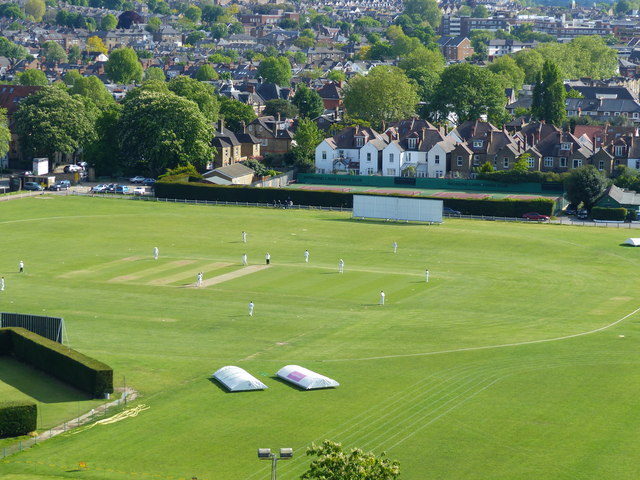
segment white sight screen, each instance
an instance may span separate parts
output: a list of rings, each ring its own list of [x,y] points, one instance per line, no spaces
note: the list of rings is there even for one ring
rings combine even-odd
[[[412,198],[405,198],[381,196],[375,196],[353,195],[353,217],[375,218],[395,220],[401,220],[442,223],[443,200]]]

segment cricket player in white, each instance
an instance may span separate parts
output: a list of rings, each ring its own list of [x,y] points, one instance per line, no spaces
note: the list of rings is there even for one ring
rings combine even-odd
[[[425,273],[426,284],[427,282],[428,284],[429,278],[429,270],[427,269]]]
[[[242,233],[242,242],[245,243],[247,242],[247,234],[244,230]]]
[[[21,260],[19,263],[19,272],[22,273],[24,272],[24,262]]]
[[[397,252],[397,248],[398,246],[397,242],[394,241],[392,245],[393,247],[393,253],[395,254]]]
[[[250,300],[249,307],[249,316],[252,316],[254,307],[254,303],[251,301]]]
[[[343,259],[340,259],[339,262],[339,273],[343,273],[344,267],[344,263]]]
[[[1,277],[0,280],[0,291],[4,291],[5,287],[5,282],[4,277]]]
[[[385,295],[384,291],[381,290],[380,295],[380,305],[384,305],[385,303]]]
[[[246,253],[242,255],[242,264],[245,266],[249,265],[248,264],[247,255]]]
[[[203,272],[199,272],[197,275],[197,285],[198,287],[202,286],[203,278]]]
[[[154,247],[153,251],[153,255],[155,260],[158,260],[159,256],[159,251],[158,247]]]
[[[304,255],[304,259],[306,263],[308,263],[309,255],[309,254],[308,250],[305,250]]]

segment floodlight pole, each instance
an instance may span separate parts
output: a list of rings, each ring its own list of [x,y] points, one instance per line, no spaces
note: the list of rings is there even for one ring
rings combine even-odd
[[[287,460],[293,457],[293,450],[290,448],[281,448],[279,458],[276,453],[267,448],[258,448],[258,458],[262,460],[266,460],[270,459],[272,463],[271,480],[277,480],[276,468],[277,466],[277,461],[282,459]]]

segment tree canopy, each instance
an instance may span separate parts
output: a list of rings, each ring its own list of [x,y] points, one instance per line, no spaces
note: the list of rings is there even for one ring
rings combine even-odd
[[[308,470],[300,477],[304,480],[396,480],[400,475],[400,466],[398,461],[388,459],[384,453],[377,456],[370,452],[364,452],[359,449],[353,449],[349,452],[345,452],[341,444],[326,440],[320,445],[313,445],[307,449],[307,456],[318,457],[312,461]]]
[[[62,89],[53,87],[47,87],[30,95],[21,101],[14,116],[16,131],[20,137],[23,151],[29,156],[46,157],[53,159],[56,152],[67,154],[73,153],[93,140],[95,135],[94,126],[95,119],[79,97],[70,95]]]
[[[8,123],[7,113],[7,109],[0,108],[0,157],[4,157],[8,152],[11,139],[11,134]]]
[[[119,146],[124,165],[129,171],[143,172],[155,177],[168,169],[190,164],[202,171],[212,158],[213,152],[211,145],[213,134],[213,128],[194,102],[170,93],[163,93],[151,91],[145,91],[125,103],[119,123]]]
[[[264,115],[280,116],[282,118],[295,118],[298,114],[298,108],[287,100],[283,99],[273,99],[267,101],[264,109],[262,113]]]
[[[433,29],[436,29],[439,25],[442,17],[442,13],[436,0],[405,0],[404,5],[404,13],[411,16],[415,15],[416,16],[424,21],[428,22]]]
[[[45,73],[43,71],[35,69],[30,69],[18,74],[17,78],[19,85],[34,86],[48,86],[49,84],[48,80]]]
[[[549,61],[545,61],[542,71],[534,85],[531,111],[534,117],[560,127],[566,116],[566,110],[565,103],[566,91],[564,87],[564,83],[560,75],[560,71],[557,65]]]
[[[209,122],[215,122],[218,118],[219,106],[215,90],[213,86],[199,81],[187,76],[177,76],[168,83],[168,89],[177,95],[188,99],[195,102],[201,112]]]
[[[103,82],[98,77],[91,75],[92,76],[77,78],[74,82],[69,91],[72,95],[76,94],[87,98],[96,104],[96,106],[102,107],[115,101],[112,95],[106,88]]]
[[[564,181],[566,194],[569,201],[576,205],[582,203],[587,210],[592,207],[605,190],[607,186],[607,180],[602,173],[597,170],[593,165],[586,165],[572,170]]]
[[[305,84],[300,84],[297,88],[291,102],[298,108],[300,115],[309,118],[315,118],[321,115],[324,111],[324,104],[319,94],[315,90],[308,88]]]
[[[233,131],[241,131],[243,122],[246,125],[258,117],[252,107],[249,105],[234,99],[230,99],[223,96],[219,96],[220,108],[219,115],[224,118],[226,127]]]
[[[165,74],[163,69],[159,67],[149,67],[145,70],[144,77],[144,81],[153,80],[165,81],[166,79]]]
[[[514,89],[516,93],[522,88],[525,77],[525,73],[513,58],[507,55],[502,55],[488,65],[488,69],[494,73],[504,78],[505,84],[506,87]]]
[[[47,62],[60,63],[64,63],[68,61],[67,55],[65,51],[62,46],[58,43],[53,41],[47,41],[42,44],[40,52],[41,56],[45,58]]]
[[[430,106],[432,117],[436,120],[444,119],[451,113],[455,114],[459,123],[469,120],[475,120],[486,114],[491,122],[494,118],[502,118],[505,112],[506,98],[504,92],[503,80],[492,72],[486,69],[466,63],[448,66],[443,72],[433,94],[432,102]]]
[[[126,84],[134,82],[141,83],[143,76],[143,69],[138,59],[136,52],[130,47],[118,49],[113,51],[105,65],[105,71],[110,80],[116,83]]]
[[[12,66],[18,61],[23,59],[27,57],[28,52],[26,48],[20,45],[15,44],[4,37],[0,37],[0,56],[6,57],[10,62]]]
[[[415,87],[402,70],[396,67],[384,66],[379,66],[372,68],[368,75],[354,77],[347,88],[344,95],[344,104],[349,116],[360,118],[377,126],[414,115],[417,104],[419,100]]]
[[[196,80],[201,81],[206,81],[217,80],[219,77],[212,65],[208,64],[203,64],[205,65],[200,66],[195,76]]]
[[[100,28],[101,30],[106,31],[114,30],[115,29],[117,25],[117,21],[116,17],[112,14],[108,14],[101,18]]]
[[[24,7],[26,14],[32,18],[36,22],[40,22],[44,15],[46,10],[46,6],[44,0],[27,0]]]
[[[288,86],[292,77],[292,73],[291,66],[288,59],[285,57],[269,57],[261,61],[256,72],[258,76],[262,77],[265,82],[274,83],[280,86]]]

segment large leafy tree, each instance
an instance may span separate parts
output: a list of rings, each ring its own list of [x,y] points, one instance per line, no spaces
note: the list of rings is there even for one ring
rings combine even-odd
[[[315,149],[324,138],[322,133],[311,119],[300,118],[294,138],[296,145],[292,147],[292,151],[295,165],[303,172],[312,170],[314,165],[314,157]]]
[[[106,88],[103,82],[97,77],[92,75],[92,76],[77,78],[74,82],[69,91],[69,93],[79,95],[87,98],[93,102],[99,107],[103,107],[114,102],[114,98]]]
[[[344,95],[345,108],[350,116],[360,118],[373,124],[378,127],[385,123],[399,120],[415,114],[416,105],[419,101],[415,86],[408,78],[400,68],[386,66],[373,67],[367,76],[359,76],[352,79]]]
[[[296,90],[296,92],[292,99],[292,102],[298,109],[301,116],[309,118],[316,118],[324,112],[324,106],[321,96],[314,90],[309,88],[305,85],[301,84]]]
[[[121,157],[127,170],[147,173],[155,177],[169,169],[190,164],[202,171],[212,158],[213,152],[211,141],[213,137],[213,128],[194,102],[170,93],[145,91],[125,103],[119,123],[119,144]]]
[[[577,206],[582,202],[585,208],[591,208],[606,189],[607,185],[607,180],[604,175],[600,172],[592,165],[588,165],[572,170],[564,181],[566,194],[569,201]]]
[[[93,141],[95,133],[94,128],[95,119],[93,110],[87,108],[86,104],[78,97],[69,95],[65,90],[53,87],[47,87],[30,95],[21,101],[16,112],[13,117],[15,124],[16,132],[20,137],[22,150],[29,156],[46,157],[53,159],[56,153],[71,154]]]
[[[31,69],[23,72],[19,74],[17,80],[20,85],[35,86],[48,86],[49,84],[48,80],[44,72],[40,70],[35,69]]]
[[[188,99],[196,103],[201,112],[209,122],[215,122],[218,118],[219,106],[214,87],[210,85],[186,76],[177,76],[168,83],[168,89],[177,95]]]
[[[313,445],[307,449],[307,456],[318,457],[311,462],[308,470],[302,476],[302,480],[341,480],[345,479],[352,480],[394,480],[400,477],[400,469],[399,462],[388,459],[384,453],[377,456],[370,452],[364,452],[359,449],[353,449],[346,453],[341,444],[326,440],[320,445]]]
[[[518,66],[522,69],[525,74],[525,83],[530,84],[534,84],[537,78],[539,73],[541,73],[544,62],[544,56],[535,49],[523,49],[515,54],[514,58]]]
[[[107,31],[114,30],[116,27],[118,22],[117,21],[116,17],[112,14],[108,14],[101,18],[100,29],[103,31]]]
[[[144,79],[145,82],[149,80],[156,80],[164,82],[166,78],[164,70],[158,67],[150,67],[145,70]]]
[[[32,18],[37,22],[41,21],[44,15],[46,10],[46,6],[44,0],[27,0],[24,7],[26,14]]]
[[[219,115],[224,118],[226,127],[233,131],[241,131],[243,123],[245,126],[258,117],[251,106],[234,99],[230,99],[221,95],[219,98],[220,106]]]
[[[118,176],[124,173],[121,161],[118,144],[119,132],[119,123],[122,110],[122,105],[113,102],[101,109],[96,119],[95,128],[96,138],[85,147],[85,158],[95,169],[97,175],[114,176]]]
[[[496,118],[503,118],[505,110],[506,98],[504,92],[503,80],[487,69],[465,63],[449,66],[444,70],[434,92],[431,107],[431,116],[437,120],[447,118],[450,113],[454,113],[459,123],[469,120],[479,119],[483,115],[487,115],[490,121]]]
[[[290,102],[286,100],[282,99],[273,99],[266,102],[265,107],[262,113],[265,115],[279,116],[283,118],[295,118],[298,114],[298,108]]]
[[[134,82],[141,82],[143,77],[143,69],[134,50],[128,46],[124,48],[118,49],[113,51],[105,65],[105,70],[109,79],[117,83],[126,84]]]
[[[566,116],[566,111],[565,102],[566,92],[563,81],[561,77],[560,70],[557,65],[549,61],[545,61],[542,71],[537,80],[534,86],[531,110],[532,114],[538,119],[543,120],[557,126],[561,126]]]
[[[513,88],[517,93],[521,89],[525,78],[525,73],[518,65],[512,57],[505,55],[498,58],[489,64],[488,69],[494,73],[504,78],[506,87]]]
[[[442,17],[442,13],[436,0],[405,0],[404,5],[404,13],[411,16],[416,16],[424,21],[428,22],[431,27],[435,30],[439,25]]]
[[[288,86],[292,77],[292,73],[291,66],[288,59],[285,57],[267,57],[259,65],[256,74],[263,78],[265,82],[274,83],[281,86]]]
[[[203,64],[198,70],[195,75],[195,79],[199,81],[206,81],[217,80],[219,77],[212,65],[208,64]]]
[[[28,53],[26,48],[20,45],[14,43],[4,37],[0,37],[0,56],[6,57],[9,61],[12,67],[20,60],[25,59]]]
[[[40,52],[47,62],[61,63],[67,62],[68,58],[66,53],[62,46],[56,42],[52,41],[47,41],[42,44]]]

